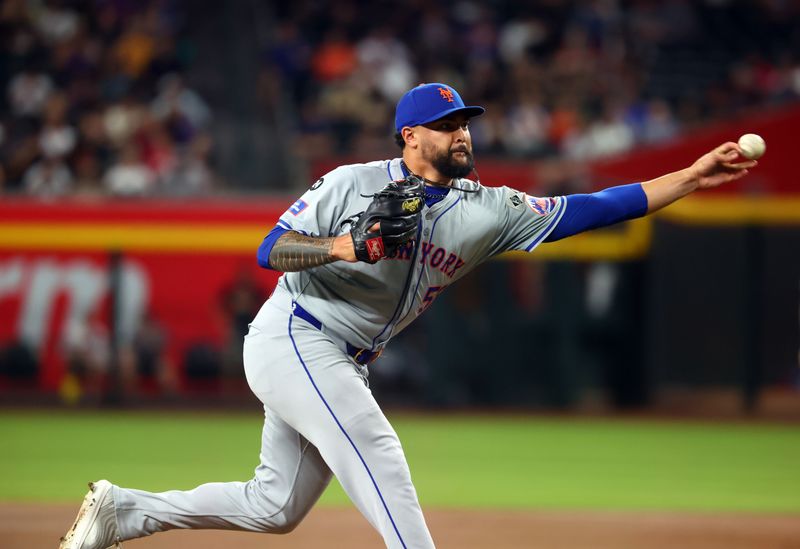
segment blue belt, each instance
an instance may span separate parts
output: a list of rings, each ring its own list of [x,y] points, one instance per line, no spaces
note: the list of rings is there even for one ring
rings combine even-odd
[[[375,360],[381,354],[382,349],[376,351],[355,347],[346,341],[346,353],[350,356],[359,364],[366,365]],[[318,330],[322,330],[322,323],[311,314],[294,301],[292,305],[294,317],[295,316],[307,321]]]

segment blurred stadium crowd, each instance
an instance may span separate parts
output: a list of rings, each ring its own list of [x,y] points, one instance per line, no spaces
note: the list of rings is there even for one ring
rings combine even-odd
[[[176,2],[94,1],[46,1],[4,0],[0,9],[0,33],[3,51],[0,57],[0,76],[4,90],[0,123],[0,181],[8,192],[20,191],[38,196],[83,195],[110,195],[182,194],[202,192],[211,188],[214,176],[208,162],[212,143],[208,133],[211,110],[198,94],[185,86],[181,73],[191,61],[190,44],[181,40],[181,11]]]
[[[486,114],[473,120],[471,131],[478,159],[555,160],[537,164],[537,184],[555,192],[580,190],[585,162],[678,138],[700,126],[800,100],[800,2],[781,0],[462,0],[439,4],[418,0],[298,0],[294,2],[192,0],[0,0],[0,194],[58,198],[213,196],[215,206],[226,193],[297,191],[306,187],[321,166],[396,156],[393,122],[395,104],[404,91],[421,82],[444,81],[458,88],[468,103],[487,106]],[[638,316],[645,275],[638,264],[592,271],[565,263],[547,267],[494,265],[493,283],[465,282],[441,306],[467,319],[457,324],[436,318],[385,353],[374,386],[393,385],[399,398],[419,392],[431,403],[529,402],[532,388],[541,388],[540,401],[564,405],[580,382],[577,362],[619,388],[619,403],[644,398],[643,350],[630,352],[631,331],[649,328]],[[0,342],[0,377],[35,379],[41,370],[40,348],[59,354],[68,373],[59,390],[67,402],[114,384],[172,396],[186,380],[241,390],[241,341],[267,291],[241,271],[209,303],[207,324],[220,324],[221,342],[193,341],[178,354],[175,331],[146,299],[136,301],[144,313],[125,330],[108,325],[103,293],[89,315],[37,347],[15,326],[12,339]],[[60,312],[70,302],[61,294],[86,286],[74,275],[106,277],[104,264],[38,261],[35,249],[30,256],[5,261],[6,305],[26,312],[30,298],[40,333],[59,330]],[[486,340],[491,325],[514,343],[499,347],[515,353],[517,341],[530,341],[544,367],[486,382],[482,366],[498,357],[481,358],[473,347],[425,346],[424,330],[437,340]],[[731,234],[697,240],[698,256],[722,242],[732,245],[734,258],[750,252]],[[606,305],[586,314],[580,298],[586,276],[588,291],[603,293]],[[732,285],[751,275],[736,266],[759,261],[725,262],[725,279]],[[674,249],[662,243],[662,265],[691,247],[675,239]],[[682,292],[676,272],[664,271],[674,286],[661,285]],[[517,286],[526,288],[523,299],[502,293]],[[29,276],[47,287],[45,294],[23,278]],[[449,376],[446,383],[427,383],[427,376]],[[593,358],[577,357],[578,340]],[[428,373],[425,361],[448,367]],[[486,288],[500,292],[479,302]],[[504,276],[516,283],[496,284]]]
[[[298,110],[298,131],[318,154],[360,153],[384,139],[392,126],[393,106],[404,91],[421,81],[451,82],[470,102],[488,106],[486,115],[473,121],[472,134],[476,150],[505,155],[532,157],[559,154],[582,159],[622,152],[639,143],[652,143],[670,139],[683,128],[712,119],[726,117],[748,107],[800,98],[800,6],[795,2],[661,1],[615,1],[477,2],[466,0],[446,5],[422,1],[288,4],[280,11],[278,29],[265,55],[272,79],[289,87]]]
[[[797,2],[709,0],[478,1],[466,0],[450,3],[349,0],[269,3],[252,12],[266,20],[240,23],[262,26],[261,73],[253,90],[263,110],[263,129],[291,142],[289,162],[341,157],[363,160],[393,154],[393,108],[401,93],[419,82],[445,81],[460,89],[468,102],[485,105],[488,113],[473,122],[474,148],[484,154],[522,158],[561,157],[587,160],[626,151],[635,145],[663,142],[698,124],[735,115],[747,109],[800,99],[800,6]],[[197,42],[215,39],[190,35],[185,12],[204,10],[211,19],[229,9],[222,4],[173,0],[4,0],[0,14],[2,28],[0,146],[0,178],[6,191],[36,194],[188,195],[237,186],[236,178],[214,167],[216,152],[212,140],[224,140],[227,132],[215,132],[215,116],[231,105],[219,100],[226,90],[192,89],[192,74],[204,61],[193,54]]]

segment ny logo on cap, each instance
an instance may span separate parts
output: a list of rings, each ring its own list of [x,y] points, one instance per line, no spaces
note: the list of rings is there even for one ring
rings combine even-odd
[[[454,100],[453,92],[447,88],[439,87],[438,90],[442,98],[449,102],[453,102]]]

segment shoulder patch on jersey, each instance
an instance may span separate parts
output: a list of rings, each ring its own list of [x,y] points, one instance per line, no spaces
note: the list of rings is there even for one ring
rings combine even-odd
[[[543,216],[548,214],[552,211],[556,204],[556,199],[551,197],[543,198],[530,196],[525,194],[526,203],[535,214]]]
[[[511,194],[507,198],[507,203],[511,208],[515,209],[519,209],[524,202],[523,195],[524,194],[516,192]]]
[[[296,216],[300,213],[307,208],[308,204],[302,199],[298,199],[288,210],[288,212],[295,216]]]
[[[322,185],[324,181],[324,177],[320,177],[310,188],[312,191],[317,189]]]

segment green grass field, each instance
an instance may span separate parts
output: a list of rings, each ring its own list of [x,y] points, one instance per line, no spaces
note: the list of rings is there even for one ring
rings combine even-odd
[[[780,512],[800,513],[800,428],[791,425],[688,423],[638,420],[551,419],[538,417],[426,416],[390,415],[403,443],[420,497],[425,506],[516,508],[572,508]],[[257,414],[74,412],[56,410],[39,412],[0,411],[1,470],[0,501],[77,501],[84,494],[86,481],[105,477],[120,485],[150,490],[185,489],[211,480],[245,480],[251,476],[259,451],[261,417]],[[350,505],[336,483],[322,497],[326,505]]]

